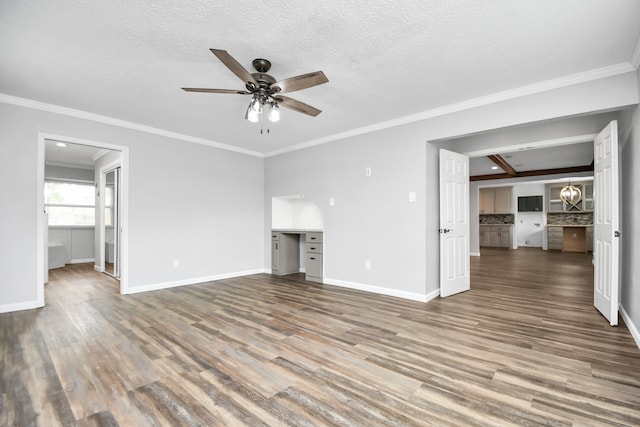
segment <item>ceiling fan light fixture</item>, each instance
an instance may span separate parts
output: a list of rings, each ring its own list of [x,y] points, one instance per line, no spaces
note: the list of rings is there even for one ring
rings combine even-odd
[[[269,113],[269,120],[272,122],[278,122],[280,119],[280,111],[277,102],[273,102],[272,101],[271,106]]]
[[[262,107],[258,97],[254,96],[247,109],[245,117],[249,122],[256,123],[260,121],[262,111]]]

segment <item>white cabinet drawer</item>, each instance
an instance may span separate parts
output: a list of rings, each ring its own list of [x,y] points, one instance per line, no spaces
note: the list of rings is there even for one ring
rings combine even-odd
[[[306,235],[306,239],[305,241],[309,243],[322,243],[323,239],[322,238],[323,233],[321,232],[307,232]]]
[[[317,278],[322,278],[322,254],[308,253],[306,256],[305,264],[307,280],[309,280],[309,276]]]
[[[305,243],[306,247],[306,252],[309,253],[314,253],[321,254],[322,252],[322,243],[311,243],[307,242]]]

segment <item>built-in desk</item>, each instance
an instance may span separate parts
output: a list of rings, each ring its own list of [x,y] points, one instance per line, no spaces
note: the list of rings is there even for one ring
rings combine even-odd
[[[302,242],[304,242],[304,257],[306,280],[322,283],[323,269],[323,234],[322,230],[277,230],[272,230],[271,258],[272,262],[271,267],[272,274],[281,275],[291,274],[300,272],[300,247]]]

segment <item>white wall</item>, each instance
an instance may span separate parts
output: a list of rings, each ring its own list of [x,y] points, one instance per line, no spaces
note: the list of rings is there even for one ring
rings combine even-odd
[[[640,272],[640,226],[639,222],[640,214],[640,155],[640,106],[623,114],[619,122],[620,136],[620,168],[621,172],[620,183],[621,224],[620,259],[621,263],[620,274],[621,292],[620,299],[624,314],[628,316],[625,321],[634,334],[636,342],[640,348]],[[640,69],[637,75],[640,81]]]
[[[543,237],[545,234],[547,194],[546,193],[546,185],[542,183],[522,183],[513,186],[514,201],[515,219],[514,229],[517,247],[523,246],[526,247],[543,247]],[[518,212],[518,197],[525,196],[536,196],[543,195],[543,211],[539,212]]]
[[[129,147],[130,181],[129,208],[129,288],[131,292],[189,283],[204,279],[264,270],[264,244],[263,159],[81,119],[0,103],[0,146],[12,157],[0,169],[0,189],[5,201],[0,212],[0,270],[4,277],[0,284],[0,311],[9,311],[37,306],[36,259],[37,244],[36,224],[40,214],[37,210],[38,190],[37,140],[39,131]],[[172,258],[180,258],[180,268],[172,268]]]
[[[269,203],[272,196],[283,194],[308,194],[323,210],[325,221],[325,276],[331,283],[364,288],[374,291],[407,296],[430,295],[439,288],[438,179],[438,146],[447,147],[447,142],[433,143],[426,142],[540,120],[612,109],[638,102],[637,79],[633,72],[623,75],[581,84],[428,119],[423,121],[344,139],[338,142],[268,158],[265,167],[265,202]],[[408,203],[409,190],[417,193],[417,203]],[[364,177],[364,167],[372,167],[372,177]],[[364,259],[371,259],[371,270],[364,270]],[[328,207],[328,197],[335,197],[336,206]],[[268,261],[269,248],[265,248],[265,265]]]

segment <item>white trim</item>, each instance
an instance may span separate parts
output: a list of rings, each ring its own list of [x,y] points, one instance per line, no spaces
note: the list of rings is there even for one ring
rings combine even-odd
[[[619,308],[619,312],[621,315],[636,344],[640,349],[640,332],[630,317],[627,313],[622,305],[620,303]]]
[[[68,262],[68,264],[79,264],[84,263],[95,262],[95,258],[88,258],[84,259],[74,259]]]
[[[419,113],[398,118],[304,142],[280,149],[265,153],[258,152],[203,138],[188,135],[114,118],[56,105],[0,93],[0,102],[69,116],[139,131],[184,141],[200,144],[262,158],[269,157],[373,132],[475,108],[534,94],[569,86],[632,72],[638,68],[637,63],[640,59],[640,38],[630,62],[625,62],[520,87],[432,109]]]
[[[637,70],[640,66],[640,35],[639,35],[637,40],[632,54],[630,60],[631,65]]]
[[[99,227],[98,232],[98,265],[102,272],[106,271],[105,264],[106,260],[105,245],[106,238],[105,233],[104,219],[105,205],[106,183],[105,178],[104,179],[106,173],[120,167],[120,187],[122,187],[122,164],[123,162],[122,157],[104,165],[98,169],[98,185],[100,196],[98,200],[99,204],[96,208],[101,214],[95,216],[98,221],[96,221],[96,226]],[[122,242],[120,240],[120,248],[118,248],[114,254],[118,258],[118,250],[120,253],[120,258],[122,258],[121,250]],[[121,226],[122,218],[119,218],[116,224],[121,230],[124,228]],[[122,200],[122,188],[119,188],[120,196]],[[121,269],[122,265],[119,265],[120,273],[122,273]],[[114,236],[118,231],[114,229]],[[120,209],[120,214],[122,215],[122,211]],[[120,293],[123,293],[122,288]]]
[[[398,118],[355,129],[305,142],[281,149],[265,153],[264,157],[270,157],[360,135],[420,121],[436,117],[493,104],[500,102],[560,88],[632,72],[636,69],[630,62],[626,62],[613,65],[541,82],[505,91],[499,92],[436,108],[419,113]]]
[[[45,247],[45,221],[47,221],[47,216],[45,212],[44,203],[45,169],[45,136],[38,132],[36,152],[37,150],[36,163],[37,190],[36,195],[37,199],[36,204],[36,270],[36,307],[43,307],[45,304],[45,294],[44,290],[45,282],[45,269],[49,269],[45,264],[45,260],[44,251],[49,249]],[[22,308],[16,309],[21,310]]]
[[[91,157],[94,162],[94,163],[99,159],[110,152],[111,151],[106,149],[102,149],[96,153]]]
[[[39,308],[43,306],[39,301],[28,301],[24,302],[9,304],[0,305],[0,313],[5,313],[25,310]]]
[[[537,141],[514,145],[510,145],[502,147],[493,147],[480,150],[465,152],[464,154],[470,157],[481,157],[491,155],[496,153],[496,149],[501,149],[500,153],[508,152],[512,152],[524,150],[544,148],[568,145],[586,142],[592,142],[595,138],[597,134],[593,133],[591,134],[587,134],[561,138]]]
[[[481,256],[480,252],[470,252],[469,254],[470,256],[474,256],[478,257]]]
[[[323,282],[325,284],[364,291],[379,294],[417,301],[422,302],[427,302],[439,296],[441,290],[437,289],[427,294],[422,294],[375,286],[335,279],[325,278],[324,277]]]
[[[175,281],[158,283],[139,286],[131,286],[127,288],[126,294],[132,294],[158,290],[190,285],[199,284],[206,282],[251,275],[265,272],[265,268],[261,268],[257,269],[228,273],[189,279],[184,279]]]
[[[265,157],[262,153],[202,138],[187,135],[158,128],[132,122],[61,106],[9,95],[0,93],[0,102],[24,107],[78,118],[134,130],[157,135],[179,140],[195,143],[225,150],[258,157]]]
[[[98,265],[94,265],[94,270],[98,272],[102,273],[105,271]]]

